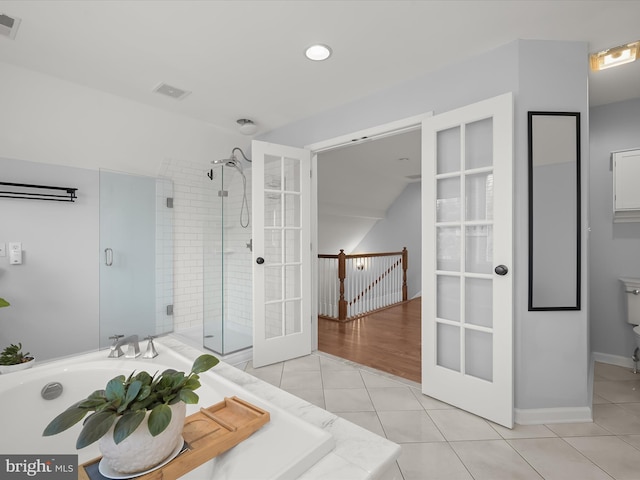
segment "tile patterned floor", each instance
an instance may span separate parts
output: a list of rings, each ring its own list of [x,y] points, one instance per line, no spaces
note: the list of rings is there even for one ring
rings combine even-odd
[[[518,479],[579,480],[599,479],[640,480],[640,377],[622,367],[596,363],[594,379],[594,423],[584,423],[517,426],[511,430],[492,423],[421,394],[419,384],[319,352],[309,356],[257,369],[249,363],[237,366],[253,375],[401,445],[402,451],[397,463],[381,480],[467,479],[472,480],[514,480]]]

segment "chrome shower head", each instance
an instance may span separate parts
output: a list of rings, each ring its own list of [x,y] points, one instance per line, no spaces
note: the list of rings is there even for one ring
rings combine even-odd
[[[242,165],[233,154],[230,159],[229,159],[225,162],[225,166],[231,167],[235,167],[238,171],[243,172],[243,168]]]
[[[242,171],[243,168],[241,163],[238,159],[235,154],[236,151],[240,152],[245,161],[251,163],[251,159],[248,158],[244,153],[240,147],[234,147],[229,158],[226,158],[217,160],[213,160],[211,163],[215,165],[223,165],[235,167],[239,170]]]
[[[229,167],[233,167],[235,168],[242,173],[243,169],[242,165],[238,160],[234,153],[232,153],[230,157],[231,158],[219,159],[213,160],[211,163],[215,165],[224,165]]]

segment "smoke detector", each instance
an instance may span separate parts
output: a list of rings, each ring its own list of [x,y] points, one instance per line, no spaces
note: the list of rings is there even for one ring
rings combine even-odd
[[[169,85],[165,83],[161,83],[153,89],[153,92],[167,96],[178,100],[182,100],[192,92]]]
[[[22,20],[16,17],[11,17],[5,14],[0,13],[0,35],[5,36],[11,39],[15,39],[16,34],[19,26]]]
[[[239,126],[240,133],[247,135],[251,135],[255,134],[258,128],[256,124],[252,120],[244,118],[240,118],[236,122]]]

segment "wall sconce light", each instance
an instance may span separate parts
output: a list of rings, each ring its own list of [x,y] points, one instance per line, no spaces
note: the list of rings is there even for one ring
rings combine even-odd
[[[636,60],[638,55],[638,50],[640,46],[640,41],[635,42],[615,47],[596,53],[590,55],[590,65],[592,71],[598,71],[632,62]]]
[[[360,261],[359,261],[357,262],[356,263],[356,269],[360,271],[364,270],[365,264],[364,266],[364,262]]]

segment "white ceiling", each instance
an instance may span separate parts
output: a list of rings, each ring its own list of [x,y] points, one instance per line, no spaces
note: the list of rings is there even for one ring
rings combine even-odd
[[[592,52],[640,38],[640,1],[327,1],[186,1],[157,0],[63,1],[1,0],[0,12],[23,19],[15,40],[0,37],[0,60],[201,120],[235,132],[237,118],[254,118],[262,133],[499,46],[518,38],[588,41]],[[640,61],[632,65],[591,75],[590,91],[592,106],[640,96]],[[315,63],[304,59],[303,49],[316,41],[331,45],[334,55],[326,62]],[[180,102],[151,92],[161,81],[194,92]]]
[[[14,41],[0,36],[0,60],[193,118],[236,133],[238,118],[252,118],[263,133],[476,55],[519,38],[587,41],[592,52],[640,39],[640,1],[449,1],[328,1],[220,1],[155,0],[61,1],[0,0],[0,12],[23,20]],[[354,171],[348,180],[338,181],[336,172],[329,174],[329,162],[320,174],[329,177],[318,197],[326,214],[350,204],[354,215],[377,217],[406,185],[405,175],[419,173],[419,140],[404,142],[391,138],[383,140],[325,154],[322,161],[333,162],[337,169]],[[590,105],[600,105],[640,97],[640,61],[622,67],[589,75]],[[306,46],[319,42],[330,45],[334,54],[327,62],[310,62],[302,56]],[[151,92],[161,81],[193,93],[179,101]],[[366,159],[368,168],[343,162],[347,151],[352,161]],[[352,194],[357,185],[368,185],[365,193]]]

